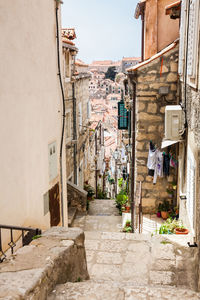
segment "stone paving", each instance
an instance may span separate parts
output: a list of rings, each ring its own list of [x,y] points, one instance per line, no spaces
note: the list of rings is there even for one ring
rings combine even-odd
[[[81,215],[74,221],[74,226],[78,226],[83,228],[85,232],[85,242],[87,261],[90,280],[82,282],[72,283],[57,286],[48,299],[91,300],[100,299],[104,300],[111,299],[135,300],[146,299],[200,299],[200,294],[193,292],[197,287],[195,260],[197,253],[196,249],[187,247],[187,237],[182,237],[163,235],[139,234],[121,233],[121,217],[117,215],[113,200],[97,200],[91,203],[89,214],[87,216]],[[78,281],[82,281],[80,277]]]

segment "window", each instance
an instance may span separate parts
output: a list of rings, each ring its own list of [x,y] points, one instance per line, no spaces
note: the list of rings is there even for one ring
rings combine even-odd
[[[66,51],[65,56],[65,77],[69,78],[70,76],[70,55],[69,51]]]
[[[82,129],[83,122],[82,113],[82,103],[79,103],[79,131],[83,130]]]
[[[71,113],[69,110],[66,114],[66,143],[68,143],[71,139],[71,128],[72,130],[71,125]]]
[[[58,174],[57,169],[57,155],[56,146],[56,142],[54,142],[48,145],[48,150],[49,166],[49,179],[50,181],[54,179]]]
[[[189,28],[188,47],[188,75],[192,77],[193,78],[195,78],[196,74],[197,61],[198,49],[198,16],[199,4],[199,0],[191,0],[190,3],[190,7],[189,24]]]
[[[183,66],[185,53],[184,52],[185,48],[186,30],[186,0],[182,0],[181,9],[181,17],[180,32],[180,36],[179,53],[179,62],[178,73],[182,75],[183,73]]]
[[[91,115],[91,105],[90,100],[88,100],[87,105],[87,118],[90,119]]]

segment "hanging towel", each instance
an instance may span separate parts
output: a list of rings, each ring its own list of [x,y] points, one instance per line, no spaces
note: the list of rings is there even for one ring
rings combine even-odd
[[[163,172],[165,176],[169,176],[170,162],[170,158],[169,154],[165,154],[164,152],[163,157]]]
[[[147,163],[148,171],[148,175],[153,176],[154,176],[154,172],[156,163],[156,149],[153,143],[151,142],[150,141],[149,151]]]
[[[153,184],[155,184],[157,180],[157,176],[163,177],[163,153],[161,151],[157,150],[156,153],[156,160],[154,174]]]

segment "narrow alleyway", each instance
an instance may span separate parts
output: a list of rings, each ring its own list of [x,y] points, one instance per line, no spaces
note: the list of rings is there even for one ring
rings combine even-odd
[[[147,299],[151,300],[160,299],[200,299],[200,295],[192,291],[196,288],[195,265],[194,260],[195,250],[186,246],[186,240],[182,237],[178,238],[172,235],[169,239],[163,236],[146,234],[133,234],[121,232],[121,217],[118,213],[112,200],[96,200],[91,203],[88,215],[78,215],[74,223],[74,227],[81,227],[85,232],[85,243],[88,266],[90,277],[90,281],[81,282],[81,278],[77,278],[78,283],[67,283],[56,287],[48,299],[89,300],[112,300],[134,300]]]

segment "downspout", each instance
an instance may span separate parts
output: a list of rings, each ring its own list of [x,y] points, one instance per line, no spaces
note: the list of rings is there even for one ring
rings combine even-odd
[[[134,232],[134,225],[135,219],[134,221],[135,205],[135,132],[136,128],[135,124],[136,108],[136,84],[137,83],[133,82],[133,98],[132,117],[132,156],[131,181],[131,222],[132,232]]]
[[[144,59],[144,21],[145,23],[144,18],[144,7],[142,7],[141,15],[142,25],[142,34],[141,41],[142,39],[141,43],[142,41],[141,50],[141,60],[143,63]]]
[[[96,159],[95,160],[95,182],[96,196],[96,200],[97,198],[97,186],[98,188],[97,181],[97,130],[96,128],[95,135],[95,155]]]
[[[58,7],[60,2],[57,1],[56,4],[56,30],[57,48],[57,55],[58,73],[59,79],[62,97],[62,128],[61,132],[60,151],[59,159],[60,165],[60,179],[61,197],[61,212],[62,222],[62,226],[64,226],[64,208],[63,189],[63,168],[62,163],[63,145],[64,136],[65,124],[65,103],[64,92],[61,75],[60,60],[60,52],[59,33],[58,16],[58,12],[59,8]]]
[[[73,161],[74,169],[74,184],[78,185],[77,184],[77,153],[77,138],[76,121],[76,105],[75,88],[75,83],[73,80],[72,85],[72,91],[73,107],[73,138],[74,142],[73,151]]]

